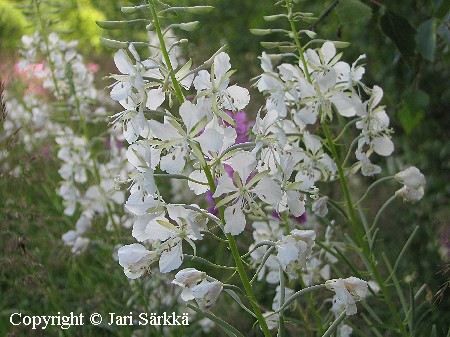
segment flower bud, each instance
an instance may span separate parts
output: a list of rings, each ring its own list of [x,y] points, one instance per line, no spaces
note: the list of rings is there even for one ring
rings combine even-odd
[[[198,14],[206,14],[211,12],[214,8],[213,6],[194,6],[192,7],[186,7],[185,10],[187,13]]]
[[[100,37],[100,43],[104,46],[108,48],[118,49],[127,48],[129,43],[120,41],[109,39],[105,39],[107,38]]]
[[[249,30],[251,34],[256,35],[267,35],[271,33],[271,30],[269,29],[251,29]]]
[[[194,22],[183,23],[179,24],[179,28],[186,31],[194,31],[198,29],[200,25],[199,21],[192,21]]]

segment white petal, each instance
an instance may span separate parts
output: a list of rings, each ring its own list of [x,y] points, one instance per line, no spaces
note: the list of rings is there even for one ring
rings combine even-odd
[[[149,196],[143,197],[142,193],[137,192],[130,195],[126,203],[125,204],[125,208],[132,213],[139,216],[143,214],[150,208],[157,206],[157,202],[154,200],[152,196]]]
[[[238,173],[244,186],[250,174],[255,170],[257,164],[255,156],[248,152],[239,152],[232,157],[230,165],[234,171]]]
[[[188,181],[188,185],[189,187],[196,195],[200,195],[207,192],[209,190],[209,186],[207,185],[198,184],[194,182],[190,181]],[[202,182],[207,183],[207,179],[205,174],[204,171],[196,170],[189,175],[191,179]]]
[[[223,143],[223,136],[220,132],[213,128],[207,128],[200,136],[195,139],[199,142],[202,149],[205,153],[211,152],[213,153],[217,153],[222,149]]]
[[[225,174],[220,177],[219,177],[216,190],[213,196],[215,198],[227,193],[235,192],[238,190],[235,186],[232,179],[226,174]]]
[[[230,58],[227,53],[221,52],[214,59],[214,75],[216,79],[220,80],[225,74],[227,72],[231,69]]]
[[[263,177],[257,184],[253,190],[263,202],[267,203],[272,205],[278,203],[281,198],[281,189],[278,183],[272,179],[267,177]]]
[[[236,204],[226,208],[224,212],[225,225],[224,230],[225,233],[229,233],[232,235],[237,235],[241,233],[245,229],[246,221],[245,216],[238,204]]]
[[[173,151],[161,158],[160,163],[160,168],[170,174],[181,174],[186,164],[185,158],[186,154],[185,148],[181,146],[177,146]]]
[[[168,223],[168,220],[163,216],[157,216],[150,220],[147,224],[145,230],[145,234],[147,234],[152,241],[165,241],[173,237],[177,236],[177,231],[175,226],[171,224],[166,226],[161,225],[159,221],[163,222]]]
[[[182,249],[182,241],[181,241],[171,249],[168,251],[164,251],[161,255],[159,262],[159,266],[161,274],[162,273],[166,273],[176,269],[181,265],[183,260]]]
[[[124,50],[120,49],[121,50],[118,50],[114,56],[114,61],[117,68],[122,74],[130,74],[135,71],[134,70],[129,58],[126,54]]]
[[[161,106],[165,99],[165,94],[160,87],[156,89],[151,89],[147,91],[147,96],[146,107],[152,110],[156,110],[157,108]]]
[[[122,247],[118,250],[119,264],[123,267],[127,267],[139,261],[150,253],[144,246],[140,244],[134,243],[135,244],[126,245]]]
[[[209,72],[205,70],[201,70],[195,78],[193,82],[195,89],[199,92],[205,90],[211,89],[212,85],[210,80],[210,76]]]
[[[151,131],[155,137],[161,140],[170,140],[180,138],[180,135],[178,131],[174,126],[167,122],[163,124],[158,122],[154,120],[149,120],[148,123],[150,127]]]
[[[375,106],[379,105],[378,104],[381,100],[383,96],[383,91],[380,87],[375,85],[372,90],[371,101],[371,106],[372,110]]]
[[[193,129],[204,116],[204,114],[198,109],[196,105],[195,105],[189,101],[186,101],[180,106],[179,113],[186,127],[188,134]]]
[[[330,100],[335,106],[339,114],[345,117],[350,117],[355,115],[356,111],[353,105],[353,101],[345,94],[341,92],[334,94],[332,98]]]
[[[110,93],[110,97],[114,100],[119,101],[126,99],[131,93],[131,84],[128,82],[119,82],[115,84]]]
[[[156,215],[146,214],[144,214],[142,215],[136,219],[133,225],[132,235],[137,241],[142,242],[151,238],[153,236],[145,231],[148,224],[148,223],[156,217]]]
[[[381,137],[376,137],[373,141],[373,143],[374,151],[378,154],[382,156],[387,156],[391,155],[394,150],[394,145],[390,138],[386,135],[385,135]]]
[[[287,264],[288,266],[291,262],[296,260],[298,256],[299,252],[297,246],[296,248],[295,239],[290,237],[284,237],[280,244],[277,245],[277,257],[280,263],[284,270],[286,270]]]
[[[286,191],[287,201],[287,206],[288,206],[291,213],[296,217],[298,217],[302,215],[305,211],[305,203],[304,199],[301,194],[297,191]]]
[[[235,85],[234,85],[227,88],[226,91],[228,93],[227,98],[229,99],[224,101],[224,106],[226,109],[235,110],[241,110],[245,108],[248,104],[250,100],[250,96],[249,91],[245,88]]]
[[[310,134],[305,132],[303,138],[303,140],[307,149],[308,149],[314,154],[315,154],[322,148],[321,141],[320,137],[313,135]]]
[[[324,59],[325,64],[328,64],[336,54],[336,49],[333,43],[328,41],[326,42],[325,42],[321,48],[321,53]]]

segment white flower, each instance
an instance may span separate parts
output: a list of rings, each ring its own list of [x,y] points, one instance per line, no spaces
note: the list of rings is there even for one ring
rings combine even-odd
[[[389,124],[389,118],[382,106],[377,106],[383,97],[383,91],[379,86],[374,86],[371,93],[371,97],[366,102],[362,103],[358,96],[353,97],[353,103],[356,108],[356,114],[363,118],[355,124],[357,128],[362,130],[361,133],[362,137],[358,142],[358,151],[363,152],[362,148],[365,144],[369,145],[371,150],[382,156],[387,156],[391,155],[394,149],[394,145],[389,135],[390,131],[388,128]]]
[[[216,301],[220,294],[223,288],[223,284],[220,282],[208,276],[204,273],[193,268],[188,268],[180,271],[175,275],[175,279],[171,282],[183,288],[181,297],[184,301],[195,300],[200,308],[203,310],[209,309]]]
[[[224,109],[236,111],[241,110],[246,107],[249,102],[250,98],[248,90],[239,86],[235,85],[228,87],[230,81],[229,78],[233,72],[230,72],[231,66],[229,57],[226,53],[222,52],[214,57],[212,69],[212,76],[207,70],[201,70],[193,82],[194,86],[197,91],[199,97],[203,96],[211,98],[213,106],[213,111],[221,117],[226,117],[223,111]]]
[[[165,273],[178,268],[181,264],[183,259],[182,246],[182,241],[186,240],[191,246],[195,246],[192,240],[202,239],[202,234],[199,232],[206,229],[206,218],[199,213],[180,206],[172,205],[167,205],[168,216],[177,224],[171,223],[165,216],[158,214],[144,214],[137,218],[133,226],[133,236],[139,241],[148,241],[157,246],[156,250],[161,252],[159,263],[161,273]]]
[[[204,280],[196,286],[192,288],[192,293],[200,309],[204,310],[208,309],[213,305],[214,305],[218,298],[223,288],[223,284],[217,280],[213,281]]]
[[[340,337],[350,337],[353,331],[353,329],[349,326],[345,324],[341,324],[339,328]]]
[[[335,279],[326,281],[325,284],[326,288],[332,290],[336,293],[333,307],[340,308],[345,308],[346,314],[351,315],[356,314],[357,310],[356,306],[356,302],[362,300],[367,296],[368,292],[368,286],[367,282],[355,277],[351,277],[344,279]]]
[[[243,209],[246,204],[253,205],[253,200],[255,195],[261,200],[268,204],[274,204],[278,202],[281,196],[281,190],[278,183],[263,174],[259,174],[249,180],[251,174],[255,169],[257,164],[256,159],[253,155],[247,152],[239,152],[230,159],[230,165],[234,171],[234,180],[230,178],[227,174],[222,175],[218,180],[217,188],[213,196],[216,198],[224,194],[229,194],[224,200],[230,201],[235,200],[233,204],[225,209],[224,218],[226,223],[225,228],[225,232],[234,235],[238,235],[244,230],[246,222]]]
[[[157,254],[153,251],[148,251],[144,246],[135,243],[121,247],[118,251],[119,263],[124,269],[124,273],[128,278],[133,279],[139,278],[141,276],[150,269],[150,265],[156,260]]]
[[[175,279],[171,282],[183,288],[183,290],[181,294],[181,298],[185,301],[194,299],[192,292],[192,288],[197,285],[204,279],[206,274],[203,272],[199,271],[194,268],[187,268],[179,271],[175,276]]]
[[[313,230],[293,230],[290,235],[283,236],[281,240],[277,242],[276,246],[277,250],[277,257],[282,268],[292,278],[297,278],[298,276],[297,272],[305,267],[307,258],[311,253],[316,234]]]
[[[133,88],[140,90],[142,89],[145,83],[143,78],[146,74],[147,68],[153,67],[155,65],[152,61],[148,60],[141,62],[136,52],[132,52],[136,62],[135,65],[128,55],[123,49],[118,50],[114,56],[114,61],[118,70],[123,74],[121,75],[111,75],[111,77],[117,80],[112,89],[110,94],[112,99],[118,101],[124,100],[126,98],[131,94]]]
[[[116,114],[112,116],[113,119],[113,123],[120,121],[122,122],[123,135],[129,144],[131,144],[135,142],[139,136],[145,137],[148,136],[148,126],[147,121],[144,115],[142,106],[140,104],[140,97],[136,95],[132,94],[131,95],[119,101],[119,102],[125,110]]]
[[[403,201],[410,201],[412,202],[420,200],[424,194],[424,189],[426,181],[424,176],[416,167],[412,166],[403,171],[399,172],[394,176],[397,181],[404,184],[404,185],[400,190],[396,191],[395,195],[403,197]]]
[[[362,153],[358,148],[355,152],[356,156],[356,159],[359,160],[358,166],[359,164],[360,166],[362,175],[367,176],[373,176],[373,175],[381,173],[381,167],[372,163],[365,153]]]
[[[281,306],[281,287],[277,285],[276,292],[272,305],[272,310],[277,311]],[[284,301],[294,294],[295,292],[294,290],[289,288],[285,287]]]
[[[312,206],[312,210],[316,216],[321,217],[322,217],[326,216],[328,212],[327,203],[328,197],[324,196],[325,197],[322,197],[313,202]]]
[[[153,120],[149,121],[150,128],[154,138],[162,140],[157,147],[165,152],[161,155],[160,164],[161,169],[171,174],[178,174],[182,172],[190,155],[190,149],[196,145],[196,138],[207,122],[204,112],[191,102],[186,101],[179,107],[179,113],[184,123],[180,124],[173,117],[166,117],[163,124]]]

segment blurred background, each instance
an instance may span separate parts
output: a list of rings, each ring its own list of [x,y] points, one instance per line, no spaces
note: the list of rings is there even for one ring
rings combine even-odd
[[[414,228],[419,224],[420,230],[398,270],[400,275],[406,275],[405,283],[426,284],[427,301],[433,306],[423,318],[431,324],[437,323],[439,337],[447,333],[450,312],[449,291],[445,290],[449,283],[450,229],[450,75],[449,67],[450,57],[450,2],[443,0],[374,0],[308,1],[299,1],[299,8],[320,18],[319,22],[304,23],[302,28],[315,30],[320,38],[351,42],[350,46],[344,50],[344,60],[350,63],[365,53],[365,83],[369,86],[378,85],[384,89],[384,102],[394,130],[395,155],[389,158],[384,175],[395,174],[395,167],[414,165],[425,174],[427,181],[425,196],[417,205],[403,205],[399,199],[391,205],[380,222],[380,240],[385,253],[393,259]],[[51,191],[57,188],[50,184],[59,164],[52,157],[46,158],[44,154],[25,154],[18,151],[13,155],[17,162],[26,164],[26,175],[19,178],[0,178],[0,335],[8,334],[7,319],[11,311],[18,308],[33,313],[51,311],[71,312],[80,307],[89,310],[113,311],[120,307],[123,295],[121,291],[127,284],[121,269],[110,257],[110,251],[99,247],[75,258],[64,246],[60,238],[72,225],[61,219],[61,204],[47,202],[42,186]],[[271,28],[274,24],[263,20],[263,16],[276,13],[272,0],[209,0],[195,1],[180,0],[166,2],[173,5],[212,5],[216,8],[211,14],[193,18],[201,22],[200,30],[191,33],[181,32],[192,43],[185,52],[198,66],[226,42],[233,68],[238,70],[233,80],[250,89],[252,100],[246,112],[254,116],[265,100],[252,86],[252,80],[260,71],[258,57],[263,50],[260,43],[269,39],[249,34],[249,28]],[[99,36],[128,41],[146,40],[146,31],[140,26],[131,26],[129,30],[103,31],[95,24],[95,20],[123,20],[120,6],[131,6],[141,2],[118,0],[51,0],[54,12],[48,14],[53,23],[52,28],[65,40],[75,39],[79,41],[79,50],[89,62],[98,64],[98,88],[110,85],[101,78],[114,70],[113,51],[100,45]],[[14,78],[13,66],[18,57],[18,49],[22,35],[33,33],[34,20],[27,7],[29,1],[0,0],[0,74],[4,83]],[[128,331],[75,330],[64,335],[85,336],[95,333],[99,336],[126,336]],[[394,192],[394,187],[388,184],[366,204],[377,206]],[[19,329],[8,336],[40,336],[39,332],[31,332]],[[355,188],[371,181],[354,181]],[[276,35],[270,35],[270,40],[276,40]]]

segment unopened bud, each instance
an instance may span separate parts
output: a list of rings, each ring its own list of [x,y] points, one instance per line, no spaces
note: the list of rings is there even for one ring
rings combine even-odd
[[[186,7],[185,11],[189,13],[196,14],[206,14],[211,12],[214,8],[213,6],[194,6],[192,7]]]
[[[254,35],[261,35],[259,36],[267,35],[271,33],[271,30],[269,29],[250,29],[250,33]]]
[[[100,37],[100,43],[104,46],[108,48],[118,49],[127,48],[128,46],[128,42],[119,41]]]
[[[200,25],[199,21],[192,21],[194,22],[185,23],[181,23],[179,26],[180,29],[187,31],[194,31],[199,28]]]

